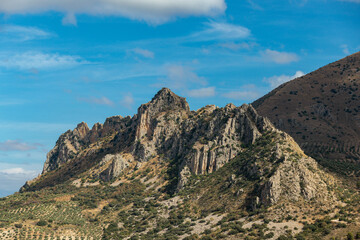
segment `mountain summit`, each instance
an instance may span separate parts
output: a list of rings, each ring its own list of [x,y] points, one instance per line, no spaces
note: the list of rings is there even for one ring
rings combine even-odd
[[[162,88],[152,99],[149,103],[143,105],[139,108],[139,112],[142,112],[143,109],[149,108],[149,112],[153,113],[151,114],[156,114],[156,113],[165,111],[170,109],[175,110],[180,109],[178,110],[183,110],[189,112],[190,110],[188,103],[187,104],[186,99],[177,95],[167,88]]]

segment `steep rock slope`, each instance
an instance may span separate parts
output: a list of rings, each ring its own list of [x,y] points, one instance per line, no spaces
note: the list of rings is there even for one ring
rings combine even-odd
[[[325,165],[339,171],[358,174],[360,169],[360,107],[359,103],[360,97],[360,51],[336,62],[330,64],[304,76],[283,84],[268,94],[253,103],[253,105],[260,114],[269,118],[276,127],[290,134],[300,145],[307,154],[315,158]]]

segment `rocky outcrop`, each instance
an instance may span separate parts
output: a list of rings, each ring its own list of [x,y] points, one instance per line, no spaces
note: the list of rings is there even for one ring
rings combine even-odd
[[[301,199],[310,200],[316,198],[324,200],[329,197],[326,182],[321,177],[321,172],[318,168],[317,163],[313,159],[305,157],[297,161],[285,160],[278,168],[274,174],[265,184],[262,190],[260,199],[263,204],[268,205],[276,203],[283,198],[288,200],[297,201]]]
[[[89,150],[92,144],[100,144],[101,140],[107,137],[118,133],[126,129],[131,123],[132,119],[129,117],[124,118],[120,116],[112,116],[114,117],[107,118],[104,124],[98,123],[94,124],[91,130],[88,128],[87,124],[83,122],[77,125],[77,126],[73,131],[69,130],[60,136],[56,143],[55,147],[47,154],[47,159],[44,165],[43,173],[49,172],[57,169],[64,164],[70,161],[79,155],[82,150]],[[97,151],[90,150],[87,154],[90,154]]]
[[[100,164],[100,166],[103,165],[107,165],[107,167],[104,171],[100,173],[99,177],[103,180],[105,181],[109,181],[116,178],[120,176],[120,175],[123,171],[125,169],[129,166],[129,161],[124,157],[120,154],[114,154],[116,155],[108,154],[103,159]]]
[[[189,120],[184,123],[184,128],[188,129],[182,137],[186,139],[191,147],[188,152],[179,146],[173,145],[182,150],[176,154],[185,159],[182,163],[180,169],[180,178],[178,190],[182,188],[187,181],[183,178],[190,172],[196,174],[201,174],[210,173],[220,168],[231,159],[235,157],[245,147],[251,144],[265,132],[273,129],[272,124],[265,118],[260,117],[250,105],[245,105],[238,107],[230,104],[223,108],[213,108],[210,112],[208,107],[199,111],[196,120]],[[182,145],[182,141],[175,141],[173,142],[178,142]],[[190,129],[187,125],[193,126]]]
[[[333,195],[329,193],[328,186],[333,185],[333,177],[320,169],[316,161],[304,154],[298,145],[290,136],[285,133],[275,129],[270,133],[274,135],[259,148],[252,149],[254,156],[243,168],[242,172],[248,179],[258,181],[259,187],[251,195],[251,207],[255,208],[261,205],[272,205],[282,200],[293,201],[318,199],[319,202],[327,202],[334,199]],[[265,149],[266,153],[259,153]]]
[[[47,159],[44,165],[43,172],[44,173],[54,170],[58,168],[63,164],[69,161],[75,157],[78,153],[81,150],[85,147],[87,135],[90,131],[86,123],[82,122],[82,123],[78,124],[76,128],[73,131],[69,130],[60,136],[60,137],[56,143],[55,147],[47,154]]]
[[[139,161],[146,161],[157,153],[155,149],[163,143],[176,132],[178,132],[178,125],[174,120],[175,118],[178,123],[191,112],[188,104],[184,98],[178,96],[165,87],[159,91],[149,103],[141,105],[138,110],[138,113],[135,117],[135,141],[133,145],[133,152]]]

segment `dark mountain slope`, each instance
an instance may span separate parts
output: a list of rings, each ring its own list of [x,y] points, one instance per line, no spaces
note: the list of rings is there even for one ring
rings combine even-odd
[[[315,158],[323,164],[337,171],[348,174],[354,173],[359,175],[360,165],[360,51],[336,62],[332,63],[302,77],[293,80],[282,85],[263,97],[253,103],[253,105],[260,114],[269,118],[276,127],[290,134],[299,144],[307,154]]]

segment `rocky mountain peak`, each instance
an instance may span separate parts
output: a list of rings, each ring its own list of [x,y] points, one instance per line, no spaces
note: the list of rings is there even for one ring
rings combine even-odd
[[[80,122],[74,130],[73,129],[73,134],[77,136],[82,139],[88,134],[90,130],[87,124],[88,123],[82,122],[81,123]]]
[[[137,116],[136,117],[136,129],[135,140],[143,142],[139,145],[134,146],[134,151],[139,157],[139,159],[144,159],[154,154],[155,143],[159,143],[159,136],[171,136],[176,130],[175,126],[170,126],[169,121],[169,115],[176,115],[178,120],[183,118],[183,115],[187,115],[190,113],[190,109],[186,99],[177,95],[167,88],[162,88],[152,99],[149,103],[143,104],[139,107]],[[147,139],[150,140],[145,143],[142,141]],[[144,149],[150,149],[147,151]]]
[[[60,136],[55,146],[47,155],[47,159],[44,165],[43,173],[54,170],[58,168],[63,164],[69,161],[74,158],[77,154],[84,146],[87,137],[90,130],[88,126],[85,122],[81,122],[83,123],[78,124],[74,130],[69,130]]]
[[[151,115],[155,115],[158,113],[170,110],[183,110],[189,112],[190,110],[188,103],[187,104],[186,99],[177,95],[167,88],[162,88],[152,99],[151,101],[146,104],[141,105],[138,111],[139,115],[143,113],[147,110]]]

